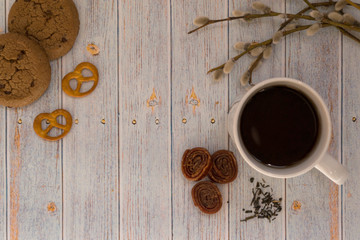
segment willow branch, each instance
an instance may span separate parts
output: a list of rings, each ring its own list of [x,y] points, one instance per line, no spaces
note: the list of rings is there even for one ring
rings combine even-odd
[[[328,19],[323,19],[322,22],[325,23],[332,25],[336,27],[340,27],[341,28],[350,30],[358,32],[360,32],[360,28],[355,26],[339,23],[332,21]]]
[[[314,6],[307,0],[303,0],[311,9],[316,10],[318,10],[314,7],[316,6]]]
[[[312,5],[315,7],[321,7],[332,6],[336,4],[336,2],[322,2],[318,3],[313,3]],[[280,28],[278,29],[281,30],[296,18],[290,18],[288,20],[281,24]],[[312,9],[309,7],[307,7],[303,9],[296,14],[294,15],[301,15],[306,12]]]
[[[194,33],[195,32],[209,25],[221,22],[230,21],[241,19],[248,20],[252,19],[268,17],[272,17],[280,15],[280,13],[272,12],[264,14],[248,14],[243,16],[237,17],[230,17],[222,19],[212,20],[210,20],[205,24],[188,32],[188,34]]]
[[[259,18],[270,17],[278,16],[279,15],[283,13],[281,13],[272,11],[272,12],[265,14],[248,14],[244,16],[238,17],[230,17],[222,19],[213,20],[209,20],[207,23],[188,32],[188,34],[194,33],[195,32],[210,25],[221,22],[237,20],[241,19],[248,20]],[[281,25],[281,30],[293,20],[299,18],[301,18],[309,20],[313,20],[315,19],[308,17],[310,16],[302,16],[302,14],[310,10],[312,8],[308,7],[307,7],[302,10],[296,14],[285,14],[290,18]],[[315,7],[330,6],[337,4],[335,3],[337,2],[320,2],[319,3],[315,3],[311,4]]]
[[[339,27],[337,27],[338,30],[346,36],[351,39],[359,43],[360,45],[360,39],[355,36],[349,32],[344,29],[343,29]]]
[[[346,2],[350,5],[351,5],[359,10],[360,10],[360,6],[359,5],[355,3],[350,0],[346,0]]]
[[[260,43],[254,44],[252,45],[247,49],[238,55],[233,58],[234,63],[235,62],[243,56],[248,53],[252,50],[258,47],[263,46],[267,46],[271,44],[272,44],[273,40],[271,39],[273,38],[269,39]],[[293,33],[305,30],[312,26],[313,25],[303,25],[291,30],[283,32],[283,37]],[[214,72],[215,71],[219,69],[224,69],[222,68],[226,65],[224,64],[221,65],[215,68],[209,70],[208,73]],[[322,26],[323,28],[331,26],[330,24],[323,24]]]
[[[249,76],[249,84],[252,85],[252,74],[253,72],[259,64],[261,60],[263,57],[264,52],[262,52],[253,62],[249,68],[248,70]]]

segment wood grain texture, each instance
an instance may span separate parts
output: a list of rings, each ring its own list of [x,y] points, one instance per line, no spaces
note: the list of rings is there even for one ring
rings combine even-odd
[[[37,136],[33,129],[33,120],[39,113],[46,112],[50,112],[60,107],[59,86],[59,79],[61,66],[60,61],[54,61],[51,63],[52,71],[52,80],[48,89],[44,95],[36,102],[26,107],[19,109],[7,108],[7,169],[8,181],[7,185],[8,193],[8,238],[12,240],[23,239],[61,239],[62,233],[61,219],[62,215],[61,178],[61,142],[52,143],[44,141]],[[7,15],[14,1],[8,0],[6,4]],[[49,204],[53,204],[55,208],[48,209]],[[22,119],[22,124],[18,124],[18,119]]]
[[[63,141],[63,167],[64,231],[64,239],[118,239],[118,141],[117,74],[117,1],[77,0],[75,2],[78,9],[81,23],[79,35],[71,52],[63,58],[62,76],[72,71],[79,63],[88,61],[95,65],[99,72],[99,84],[93,93],[87,97],[74,99],[63,93],[63,108],[69,111],[74,119],[78,119],[78,124],[74,124],[72,129]],[[88,43],[95,43],[100,49],[100,55],[92,56],[86,49]],[[101,123],[102,119],[105,119],[105,124]]]
[[[267,239],[284,239],[285,227],[285,208],[283,205],[283,210],[274,222],[269,223],[266,219],[256,219],[246,222],[240,222],[240,220],[251,215],[243,213],[242,209],[251,209],[249,205],[252,198],[252,187],[256,184],[252,184],[248,181],[252,176],[257,181],[262,181],[262,177],[273,188],[275,197],[284,199],[284,180],[266,177],[252,169],[242,158],[235,146],[231,142],[230,149],[235,153],[238,160],[240,173],[236,181],[230,185],[230,208],[229,212],[230,234],[230,239],[263,239],[265,235]],[[237,41],[243,41],[250,42],[255,41],[260,42],[272,38],[272,36],[277,30],[281,20],[272,18],[254,20],[248,23],[241,21],[234,21],[230,23],[230,37],[229,48],[230,58],[240,53],[232,48]],[[257,83],[272,77],[282,77],[285,64],[284,56],[285,52],[285,41],[283,41],[274,47],[273,55],[270,59],[264,60],[261,66],[253,73],[253,82]],[[240,78],[254,60],[252,56],[246,55],[239,60],[234,70],[230,75],[229,80],[229,95],[230,103],[233,103],[235,99],[244,95],[247,87],[240,86]],[[244,11],[251,11],[251,5],[253,1],[238,1],[232,0],[229,9],[231,14],[232,10],[236,9],[240,9]],[[275,11],[284,12],[285,8],[285,1],[274,1],[268,0],[263,2],[269,6]]]
[[[7,197],[6,194],[6,175],[7,177],[6,170],[6,108],[0,105],[0,163],[0,238],[6,239],[6,217],[7,219],[6,208]],[[6,2],[3,0],[0,4],[0,12],[2,16],[0,19],[0,34],[5,33],[6,14],[5,7]]]
[[[170,136],[170,24],[170,0],[146,0],[142,1],[122,0],[119,9],[119,60],[120,82],[119,97],[120,123],[120,225],[121,239],[171,239],[171,190],[170,153],[171,149]]]
[[[343,152],[342,155],[343,163],[350,173],[349,178],[343,186],[343,192],[342,196],[343,202],[343,209],[342,213],[343,219],[343,240],[360,239],[359,221],[360,217],[359,201],[360,197],[360,191],[358,186],[360,182],[360,160],[360,152],[359,148],[360,144],[360,100],[359,96],[360,92],[360,83],[359,79],[360,71],[359,67],[357,63],[360,56],[360,48],[357,43],[344,37],[343,44],[343,109],[342,124],[343,128],[342,148]],[[345,12],[350,12],[355,16],[359,17],[360,13],[357,9],[353,9],[349,7]]]
[[[172,168],[173,232],[174,239],[228,239],[228,185],[218,185],[223,197],[223,207],[219,212],[213,215],[202,214],[199,209],[194,206],[191,195],[191,190],[195,183],[185,179],[181,172],[181,159],[185,149],[197,147],[205,147],[212,153],[218,150],[228,148],[228,141],[226,129],[226,114],[228,107],[228,90],[227,81],[214,82],[211,76],[205,74],[210,67],[227,60],[228,38],[227,23],[211,26],[196,33],[188,35],[188,31],[194,28],[192,22],[195,17],[202,15],[215,19],[227,16],[227,0],[180,0],[172,2],[172,107],[172,143],[173,147],[172,156]],[[216,120],[214,124],[210,123],[212,118]],[[182,118],[186,119],[186,123],[183,122]]]
[[[287,38],[286,67],[286,76],[293,78],[298,79],[308,84],[318,92],[324,100],[330,112],[333,127],[331,145],[330,143],[329,151],[335,158],[340,160],[341,130],[341,81],[340,77],[341,71],[340,65],[341,55],[341,51],[340,47],[341,39],[340,35],[335,28],[322,29],[322,30],[313,37],[308,37],[303,33],[297,33]],[[286,192],[287,210],[287,239],[313,239],[315,235],[317,239],[340,239],[341,228],[340,221],[340,206],[339,187],[333,183],[321,173],[317,170],[313,170],[302,176],[287,180]],[[291,0],[286,2],[287,12],[296,12],[306,6],[304,2]],[[301,203],[301,209],[295,210],[292,206],[295,200]]]

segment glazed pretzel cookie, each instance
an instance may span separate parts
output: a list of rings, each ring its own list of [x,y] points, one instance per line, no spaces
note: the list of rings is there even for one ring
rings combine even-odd
[[[37,116],[34,121],[33,125],[34,131],[35,131],[37,135],[46,140],[52,141],[56,141],[66,136],[70,130],[72,126],[72,118],[71,114],[67,111],[62,109],[58,109],[51,113],[42,113]],[[64,132],[60,135],[55,137],[52,137],[48,135],[50,131],[53,127],[64,130],[62,131]],[[62,116],[64,117],[66,121],[66,125],[63,125],[57,122],[57,118],[58,116]],[[44,130],[41,125],[43,120],[48,120],[49,122],[49,126]]]
[[[203,212],[207,214],[213,214],[217,212],[221,209],[222,205],[222,196],[217,186],[214,184],[208,181],[203,181],[205,182],[200,182],[195,185],[192,189],[192,198],[195,206],[197,207]]]
[[[65,93],[70,96],[75,97],[83,97],[88,95],[94,91],[98,84],[99,76],[97,68],[92,64],[87,62],[85,62],[78,65],[73,72],[68,73],[63,79],[62,82],[62,88]],[[85,92],[81,92],[81,87],[84,82],[89,82],[91,81],[95,82],[94,83],[91,89]],[[82,71],[84,70],[87,69],[92,72],[92,76],[90,77],[85,77],[82,75]],[[75,79],[77,82],[77,86],[75,90],[71,88],[70,83],[71,79]]]
[[[205,177],[208,173],[212,166],[211,156],[207,149],[198,147],[199,148],[195,148],[191,149],[185,151],[182,158],[182,162],[181,166],[183,174],[188,180],[192,181],[196,181],[200,180]]]
[[[232,152],[225,150],[220,150],[216,152],[211,156],[211,157],[213,164],[212,168],[209,172],[209,177],[212,181],[223,184],[232,182],[236,179],[238,172],[237,160]]]

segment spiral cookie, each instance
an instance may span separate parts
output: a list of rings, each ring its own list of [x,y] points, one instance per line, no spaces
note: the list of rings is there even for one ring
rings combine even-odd
[[[203,178],[207,175],[212,166],[211,156],[209,152],[204,148],[193,148],[195,149],[190,149],[185,151],[182,158],[182,166],[181,164],[182,171],[184,175],[188,180],[195,181],[201,180]]]
[[[42,96],[48,87],[51,79],[51,67],[45,52],[38,43],[22,35],[15,33],[0,34],[0,105],[11,107],[21,107],[32,103]]]
[[[217,212],[221,209],[222,205],[222,196],[219,190],[216,185],[208,181],[203,181],[205,182],[200,182],[195,185],[192,189],[192,196],[194,204],[197,207],[203,212],[207,214],[213,214]]]
[[[25,35],[34,40],[38,41],[40,45],[44,48],[50,60],[53,60],[65,55],[73,46],[78,34],[80,23],[77,8],[72,0],[17,0],[11,8],[8,19],[9,27],[9,32],[16,32]]]
[[[213,164],[212,168],[209,172],[208,177],[215,182],[223,184],[225,183],[229,183],[235,180],[237,176],[238,172],[237,160],[232,152],[225,150],[222,150],[215,152],[211,157]]]

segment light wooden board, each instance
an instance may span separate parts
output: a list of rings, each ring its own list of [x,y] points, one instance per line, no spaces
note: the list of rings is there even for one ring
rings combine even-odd
[[[0,219],[0,237],[6,240],[6,220],[7,214],[6,207],[7,207],[6,203],[7,199],[6,194],[6,141],[6,107],[0,107],[0,164]],[[0,19],[0,34],[5,32],[6,13],[5,8],[5,1],[0,2],[0,12],[2,16]]]
[[[171,162],[170,119],[170,0],[148,0],[140,1],[122,0],[119,9],[119,68],[120,74],[119,83],[120,137],[120,225],[121,239],[171,239]]]
[[[233,184],[230,184],[230,209],[229,211],[230,217],[229,221],[230,225],[230,239],[275,239],[277,240],[285,238],[285,207],[274,222],[269,223],[267,219],[253,220],[246,222],[239,222],[243,219],[251,214],[245,214],[241,209],[252,209],[249,207],[252,197],[252,188],[255,184],[251,184],[248,180],[252,177],[257,181],[262,181],[262,177],[273,188],[275,197],[284,199],[284,180],[266,177],[252,169],[242,158],[234,145],[230,143],[230,150],[236,153],[239,165],[239,176]],[[243,41],[250,42],[254,41],[261,42],[271,38],[277,30],[281,20],[274,18],[252,20],[249,24],[242,21],[231,21],[229,34],[230,38],[229,46],[230,57],[236,56],[239,52],[233,49],[233,45],[238,41]],[[285,50],[285,40],[273,48],[273,56],[269,59],[264,61],[258,70],[253,73],[254,84],[273,77],[282,77],[285,64],[284,58]],[[248,55],[246,55],[239,60],[234,71],[230,74],[229,81],[229,95],[230,103],[233,103],[236,98],[244,95],[246,88],[240,86],[240,79],[243,73],[247,70],[254,58]],[[244,11],[251,11],[251,3],[254,1],[238,1],[232,0],[230,6],[230,15],[233,9],[240,9]],[[263,2],[269,6],[275,11],[284,12],[285,8],[284,1],[275,1],[269,0]]]
[[[246,91],[239,83],[240,76],[253,59],[247,55],[239,61],[232,74],[218,82],[205,74],[207,70],[223,63],[237,52],[231,48],[239,40],[265,40],[272,36],[281,20],[262,19],[249,23],[237,22],[217,24],[190,35],[186,33],[193,28],[192,21],[197,15],[206,15],[212,18],[226,17],[235,8],[249,10],[253,1],[219,0],[171,0],[117,1],[75,0],[81,19],[81,30],[73,50],[61,60],[52,63],[52,82],[48,91],[40,100],[28,107],[17,109],[0,108],[0,239],[157,239],[264,239],[336,239],[351,240],[360,238],[360,232],[356,224],[360,216],[357,204],[360,194],[358,187],[360,167],[358,157],[360,109],[358,72],[359,46],[351,41],[341,37],[335,29],[325,29],[311,39],[302,33],[290,36],[274,48],[274,56],[265,62],[254,74],[255,83],[271,77],[285,76],[299,79],[307,83],[318,91],[329,107],[334,128],[330,153],[345,164],[350,171],[350,179],[341,189],[316,170],[294,179],[282,180],[265,177],[251,169],[238,154],[227,135],[226,115],[229,105]],[[185,180],[180,169],[181,156],[186,149],[200,146],[208,148],[211,153],[220,149],[229,149],[235,152],[239,163],[239,177],[230,185],[218,185],[223,195],[223,207],[219,213],[209,216],[201,213],[193,204],[191,197],[192,182]],[[250,177],[263,178],[273,187],[275,197],[286,197],[281,215],[274,222],[258,221],[240,222],[245,216],[241,209],[247,209],[251,198]],[[61,107],[69,110],[78,122],[64,140],[54,143],[44,142],[35,135],[32,128],[33,119],[41,112],[50,112]],[[61,77],[74,69],[76,65],[85,61],[93,63],[99,68],[100,82],[94,93],[82,99],[73,99],[61,91]],[[306,5],[302,1],[279,1],[263,0],[276,11],[297,12]],[[5,14],[0,20],[0,28],[5,28],[5,19],[14,0],[0,1],[0,12]],[[90,42],[100,47],[100,55],[92,56],[85,49]],[[294,201],[301,202],[301,209],[295,210],[291,207]],[[357,117],[357,121],[352,123],[352,117]]]
[[[206,75],[207,70],[216,63],[220,63],[227,60],[228,38],[227,24],[220,24],[187,36],[188,31],[195,27],[192,24],[193,19],[199,15],[204,15],[214,19],[227,16],[227,1],[221,0],[194,0],[190,1],[182,0],[180,1],[172,1],[172,125],[172,150],[172,167],[173,231],[174,239],[228,239],[228,185],[218,185],[223,197],[223,208],[215,215],[210,216],[202,213],[194,206],[191,195],[191,190],[194,184],[185,179],[181,172],[181,159],[185,149],[197,147],[205,147],[212,153],[218,150],[228,148],[228,140],[226,130],[226,114],[228,106],[228,92],[227,81],[214,82],[211,76]],[[181,121],[186,118],[186,125]],[[212,118],[217,122],[211,123]]]
[[[33,120],[39,113],[46,112],[50,112],[60,107],[59,86],[59,79],[61,66],[59,61],[55,61],[51,63],[52,71],[52,80],[48,90],[39,100],[29,106],[19,109],[7,108],[7,170],[8,180],[7,184],[8,210],[8,238],[12,240],[19,239],[61,239],[62,234],[61,231],[62,203],[61,190],[61,142],[52,143],[44,141],[37,136],[32,127]],[[7,15],[14,1],[8,0],[6,4]],[[22,124],[18,124],[18,119],[22,119]],[[51,204],[54,208],[49,207]]]
[[[100,78],[98,86],[92,94],[86,97],[75,99],[62,93],[63,108],[69,111],[72,115],[74,120],[78,118],[78,124],[74,124],[73,128],[67,137],[63,139],[63,167],[64,231],[64,239],[118,239],[118,227],[118,133],[117,80],[118,75],[117,64],[117,1],[99,1],[95,0],[87,1],[76,0],[75,3],[79,12],[81,25],[79,35],[72,51],[63,58],[62,76],[72,71],[79,63],[88,61],[94,64],[98,69]],[[99,47],[101,52],[98,56],[93,56],[85,50],[89,43],[94,43]],[[105,119],[105,124],[101,124],[102,119]]]
[[[331,144],[329,148],[329,153],[340,161],[341,129],[341,68],[340,64],[341,56],[341,37],[335,28],[323,29],[313,37],[308,37],[303,33],[298,33],[287,38],[286,67],[286,76],[298,79],[308,84],[316,90],[323,98],[329,109],[333,127]],[[287,180],[286,192],[287,210],[287,239],[313,239],[315,235],[317,239],[340,239],[341,235],[340,212],[340,188],[329,180],[323,174],[316,170],[313,170],[308,173],[299,177]],[[305,7],[305,2],[292,0],[286,2],[288,12],[296,12]],[[291,207],[294,201],[299,201],[301,205],[301,210],[295,210]]]
[[[342,231],[344,240],[360,239],[359,219],[360,215],[360,211],[358,207],[358,203],[360,198],[360,193],[359,189],[360,177],[359,173],[360,171],[360,152],[359,148],[360,144],[360,84],[359,78],[360,72],[358,64],[360,57],[360,49],[358,44],[344,37],[343,44],[343,101],[342,128],[343,132],[342,139],[342,155],[343,163],[350,172],[349,178],[343,187],[343,193],[342,195],[343,205],[342,213],[343,227]],[[355,16],[360,17],[359,11],[355,9],[347,8],[348,12],[350,12]]]

